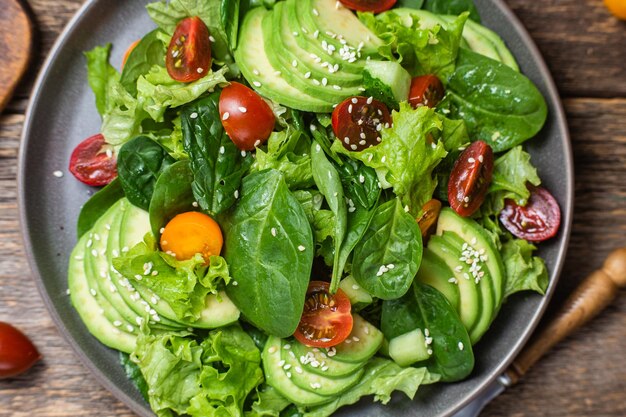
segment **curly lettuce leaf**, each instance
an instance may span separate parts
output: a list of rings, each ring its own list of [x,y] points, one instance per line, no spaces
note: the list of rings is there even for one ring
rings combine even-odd
[[[512,239],[502,245],[501,252],[506,272],[505,291],[505,298],[517,292],[529,290],[535,291],[540,294],[544,295],[549,282],[549,277],[544,260],[539,257],[531,255],[537,248],[532,244],[520,239]]]
[[[354,404],[362,397],[374,394],[374,401],[386,404],[390,401],[392,392],[397,390],[402,392],[412,400],[420,386],[433,383],[439,380],[438,375],[429,373],[426,368],[402,367],[390,360],[374,356],[365,366],[363,377],[359,383],[330,402],[319,406],[312,407],[306,410],[301,410],[304,417],[325,417],[329,416],[342,406]]]
[[[394,188],[394,193],[400,197],[403,204],[412,215],[417,215],[424,204],[431,199],[437,184],[437,180],[433,173],[438,164],[446,157],[447,153],[443,142],[435,139],[440,135],[443,128],[442,118],[431,109],[427,107],[421,107],[414,109],[407,103],[401,103],[399,112],[392,112],[393,126],[382,130],[381,135],[382,140],[379,145],[357,152],[351,152],[345,149],[339,141],[334,141],[332,148],[335,152],[347,154],[352,158],[360,160],[366,165],[377,170],[380,179]]]
[[[260,365],[260,353],[253,341],[239,326],[231,326],[222,329],[211,331],[203,341],[199,343],[190,333],[143,334],[138,338],[137,347],[132,356],[139,367],[149,388],[148,392],[150,405],[158,417],[170,417],[174,415],[236,417],[242,417],[245,398],[263,381],[263,374]]]
[[[192,322],[198,320],[205,305],[207,294],[218,294],[219,289],[228,284],[231,280],[228,266],[224,258],[217,256],[210,256],[208,266],[200,253],[188,260],[180,261],[173,256],[158,250],[154,238],[148,234],[145,239],[134,247],[127,253],[113,260],[113,266],[121,274],[136,285],[140,285],[148,288],[162,300],[170,306],[178,318],[186,322]]]
[[[446,26],[436,25],[431,28],[422,28],[418,17],[408,9],[395,9],[390,11],[381,13],[375,16],[371,13],[360,13],[359,18],[367,26],[383,41],[383,45],[379,47],[379,54],[386,59],[398,62],[413,75],[435,74],[444,82],[453,74],[461,40],[464,25],[468,17],[468,13],[463,13],[455,20]]]
[[[90,51],[85,52],[87,63],[87,70],[88,82],[95,96],[97,110],[102,117],[111,107],[111,100],[109,97],[108,92],[114,84],[119,83],[120,79],[120,75],[114,67],[109,64],[109,57],[111,49],[111,43],[104,46],[95,47]]]
[[[245,412],[245,417],[280,417],[282,411],[291,405],[291,401],[285,398],[274,388],[266,384],[262,389],[257,389],[257,398],[251,406],[251,410]]]

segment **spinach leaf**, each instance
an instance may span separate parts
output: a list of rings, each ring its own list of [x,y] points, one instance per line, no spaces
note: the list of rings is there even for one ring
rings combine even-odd
[[[458,15],[464,12],[469,12],[469,17],[476,22],[480,23],[481,21],[478,11],[472,0],[425,0],[423,8],[437,14]]]
[[[194,196],[202,209],[214,214],[222,213],[232,206],[236,200],[241,181],[243,176],[253,161],[252,155],[244,152],[245,157],[226,134],[219,116],[219,102],[220,92],[218,91],[185,107],[182,112],[183,145],[191,160],[190,166],[193,173],[192,187]]]
[[[120,181],[116,178],[109,184],[94,194],[83,206],[80,212],[77,223],[77,234],[78,238],[90,230],[99,218],[116,202],[124,196],[124,192],[121,185]]]
[[[135,96],[137,95],[137,81],[140,76],[147,74],[154,65],[165,66],[165,61],[166,47],[162,39],[159,38],[158,34],[161,33],[157,28],[144,36],[132,51],[128,57],[123,69],[120,82],[128,92]]]
[[[356,208],[356,210],[348,216],[347,230],[344,241],[342,243],[339,252],[339,258],[335,268],[343,272],[350,256],[356,246],[361,240],[367,229],[370,223],[375,210],[373,209],[368,210],[361,208]]]
[[[303,208],[310,223],[314,223],[314,217],[316,212],[320,210],[323,202],[323,196],[319,191],[315,190],[296,190],[292,192]]]
[[[415,282],[409,292],[400,299],[384,301],[381,320],[381,329],[387,338],[391,339],[416,329],[421,329],[424,334],[432,340],[430,347],[434,353],[429,359],[418,364],[427,367],[430,372],[441,375],[441,381],[458,381],[470,374],[474,366],[474,357],[469,336],[457,313],[442,294],[430,286]]]
[[[166,150],[153,140],[145,136],[140,136],[124,144],[118,153],[117,164],[118,176],[125,194],[129,201],[134,205],[145,210],[149,209],[150,201],[153,195],[154,187],[156,181],[163,171],[175,161],[167,152]]]
[[[229,47],[233,52],[237,47],[238,34],[240,21],[240,10],[241,6],[245,6],[246,1],[244,0],[244,4],[242,5],[240,0],[222,0],[220,10],[221,23],[224,29],[225,34],[228,41]]]
[[[194,199],[191,184],[193,176],[188,160],[183,160],[174,163],[165,169],[157,180],[154,186],[154,190],[149,207],[149,214],[151,226],[154,236],[160,236],[160,229],[166,225],[169,221],[178,214],[187,211],[193,210],[193,205]]]
[[[330,287],[330,292],[334,293],[338,288],[343,271],[338,268],[339,262],[340,248],[346,232],[347,224],[347,206],[344,197],[344,192],[339,174],[332,163],[330,163],[326,157],[324,152],[318,143],[313,143],[311,149],[311,161],[315,183],[320,191],[324,196],[330,208],[334,215],[334,256],[332,276]]]
[[[339,173],[344,190],[347,198],[352,201],[354,205],[357,205],[365,209],[369,209],[373,207],[377,201],[381,191],[377,174],[373,168],[367,166],[360,161],[350,158],[345,158],[342,164],[336,166]]]
[[[537,88],[528,78],[503,64],[481,55],[461,48],[459,52],[456,70],[448,81],[448,93],[451,103],[451,118],[465,120],[473,140],[483,140],[490,144],[495,152],[500,152],[511,148],[536,135],[542,129],[547,117],[547,106],[545,100]]]
[[[306,214],[298,201],[289,190],[280,171],[266,170],[253,173],[243,179],[242,197],[233,210],[226,215],[221,223],[224,230],[225,242],[223,255],[230,267],[230,273],[237,285],[229,285],[226,289],[228,295],[249,321],[266,333],[280,337],[286,337],[293,334],[300,320],[313,262],[313,236]]]
[[[354,249],[352,274],[358,283],[373,296],[386,300],[400,297],[407,292],[419,268],[423,249],[420,229],[414,218],[402,208],[402,203],[398,197],[377,207],[369,225],[363,237]]]

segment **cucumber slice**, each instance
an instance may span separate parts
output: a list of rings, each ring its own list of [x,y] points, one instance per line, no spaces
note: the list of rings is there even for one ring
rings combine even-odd
[[[343,279],[340,283],[339,287],[348,297],[352,306],[353,310],[357,311],[373,302],[372,296],[358,284],[353,276],[349,275]]]
[[[400,102],[405,102],[408,100],[411,83],[411,76],[399,63],[391,61],[384,61],[370,60],[365,63],[363,83],[366,89],[366,96],[372,96],[381,101],[391,108],[397,109]]]
[[[389,341],[389,355],[399,366],[408,366],[421,361],[428,359],[431,355],[427,346],[425,337],[421,329],[416,329],[414,330],[394,338]]]

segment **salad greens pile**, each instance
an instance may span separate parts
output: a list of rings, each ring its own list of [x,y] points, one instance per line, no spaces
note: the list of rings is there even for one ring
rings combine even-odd
[[[480,16],[471,1],[399,0],[394,8],[378,14],[349,11],[329,0],[206,0],[161,0],[146,6],[157,28],[146,34],[129,55],[121,73],[109,63],[111,44],[86,52],[89,80],[102,121],[101,133],[117,160],[117,177],[83,206],[77,225],[79,241],[71,257],[69,278],[72,301],[91,333],[108,346],[121,351],[124,368],[158,416],[292,416],[323,417],[368,395],[385,404],[396,390],[413,399],[420,385],[461,380],[471,374],[475,363],[473,348],[495,318],[503,302],[515,292],[530,290],[543,294],[549,282],[544,261],[533,255],[536,246],[509,233],[497,219],[510,199],[524,207],[541,181],[521,143],[537,135],[547,118],[547,106],[540,92],[522,73],[499,36],[480,25]],[[434,237],[423,233],[418,222],[433,197],[447,205],[449,177],[460,154],[479,138],[491,146],[495,155],[493,177],[482,206],[469,218],[445,207]],[[352,331],[344,342],[332,347],[308,347],[293,338],[307,308],[309,283],[328,280],[328,294],[342,293],[350,300]],[[267,141],[258,141],[252,151],[239,149],[226,131],[220,100],[222,90],[233,80],[249,85],[267,101],[277,122]],[[333,110],[352,90],[386,98],[392,109],[391,122],[379,128],[378,144],[358,150],[335,136]],[[174,81],[166,67],[166,55],[179,21],[199,16],[211,35],[212,67],[194,82]],[[163,228],[178,214],[197,210],[214,218],[223,234],[223,252],[181,260],[161,247]],[[437,106],[412,106],[389,77],[362,76],[367,61],[393,62],[406,79],[433,73],[444,83],[445,95]],[[309,7],[284,54],[295,61],[266,75],[253,67],[281,65],[264,38],[301,7]],[[301,69],[309,53],[298,55],[298,44],[318,35],[327,54],[344,54],[344,62],[326,62],[327,78]],[[332,23],[333,13],[351,13],[344,39],[365,35],[358,47],[323,29],[314,35],[310,28]],[[347,48],[335,53],[334,41]],[[309,50],[322,53],[317,42]]]

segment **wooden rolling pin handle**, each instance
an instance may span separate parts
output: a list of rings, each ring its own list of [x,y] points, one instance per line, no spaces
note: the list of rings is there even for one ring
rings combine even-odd
[[[510,385],[515,384],[527,371],[540,358],[557,343],[594,317],[613,301],[621,288],[626,287],[626,247],[615,250],[607,257],[602,268],[590,274],[567,299],[563,307],[556,316],[538,336],[534,337],[531,343],[527,345],[506,372],[506,376],[510,379]]]

